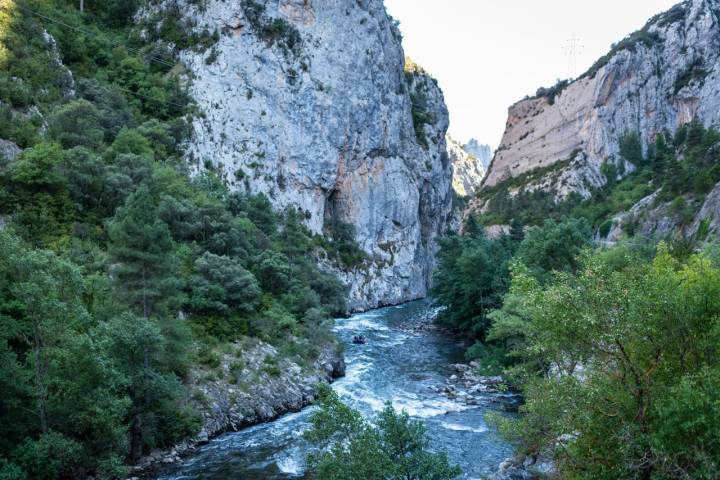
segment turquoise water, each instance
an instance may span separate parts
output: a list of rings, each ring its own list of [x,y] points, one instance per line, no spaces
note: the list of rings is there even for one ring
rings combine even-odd
[[[484,414],[490,410],[501,410],[510,399],[507,394],[488,394],[476,405],[466,405],[464,401],[450,399],[434,391],[431,387],[443,385],[452,373],[447,366],[462,361],[462,347],[454,341],[441,333],[416,328],[419,324],[428,323],[436,311],[428,301],[418,301],[394,307],[383,308],[337,320],[334,331],[346,345],[345,353],[347,366],[346,376],[332,385],[345,402],[371,416],[388,401],[426,424],[433,448],[447,450],[451,460],[463,469],[465,478],[482,478],[496,471],[500,462],[512,454],[512,449],[485,423]],[[298,413],[290,414],[275,421],[220,436],[201,448],[192,456],[163,472],[158,478],[164,480],[197,479],[209,480],[254,479],[258,480],[304,478],[304,460],[309,448],[301,436],[307,428],[311,407]],[[352,335],[363,334],[369,341],[363,345],[351,344]]]

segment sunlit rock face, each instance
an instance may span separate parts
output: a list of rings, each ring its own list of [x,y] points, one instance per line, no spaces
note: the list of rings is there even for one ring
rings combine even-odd
[[[486,144],[481,144],[477,139],[471,138],[462,148],[468,153],[478,159],[484,169],[487,169],[491,161],[493,152],[491,146]]]
[[[193,122],[194,135],[186,150],[195,173],[211,166],[220,171],[233,189],[266,194],[278,208],[293,206],[304,213],[307,226],[316,233],[328,232],[328,225],[338,221],[351,224],[360,247],[373,259],[369,267],[341,272],[350,287],[349,304],[355,311],[425,296],[434,262],[435,237],[445,230],[451,206],[451,167],[445,145],[448,116],[442,93],[434,81],[422,71],[405,73],[400,31],[386,13],[382,0],[295,0],[235,1],[209,0],[199,6],[188,0],[174,2],[196,25],[195,29],[221,32],[218,43],[204,52],[185,51],[182,56],[191,77],[191,93],[202,112]],[[429,115],[421,127],[427,146],[421,146],[413,122],[412,95],[421,92]]]
[[[469,152],[458,142],[448,136],[446,139],[448,150],[448,154],[453,167],[453,176],[452,185],[456,194],[463,197],[473,196],[481,185],[485,173],[485,169],[481,160]]]
[[[556,93],[523,100],[510,107],[505,133],[487,174],[485,186],[493,186],[510,178],[567,160],[566,173],[556,176],[543,187],[553,190],[562,197],[575,190],[586,197],[592,188],[603,184],[605,180],[599,170],[603,162],[610,161],[619,165],[619,140],[627,131],[639,132],[645,144],[652,144],[657,133],[665,131],[674,132],[678,127],[696,117],[707,126],[720,124],[720,2],[716,0],[694,0],[685,2],[650,20],[643,30],[624,40],[609,55],[598,61],[594,68]],[[632,165],[624,165],[626,171],[631,171]]]

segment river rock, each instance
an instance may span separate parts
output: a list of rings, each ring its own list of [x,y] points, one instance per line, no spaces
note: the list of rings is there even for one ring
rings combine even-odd
[[[229,351],[220,355],[220,365],[216,368],[199,367],[191,372],[188,386],[193,407],[201,414],[203,424],[200,432],[193,441],[179,444],[168,452],[155,452],[145,457],[138,463],[139,471],[145,470],[156,464],[176,463],[181,455],[201,444],[207,443],[209,439],[227,431],[234,431],[259,423],[273,420],[286,413],[300,410],[314,398],[315,385],[321,382],[328,382],[345,374],[345,362],[334,341],[321,345],[321,352],[317,359],[305,368],[288,358],[283,357],[273,346],[256,339],[247,338],[232,345]],[[298,343],[304,340],[294,339]]]
[[[497,472],[491,476],[491,480],[531,480],[537,478],[537,475],[531,470],[532,464],[525,465],[527,458],[508,458],[499,464]]]
[[[461,364],[452,364],[451,363],[450,368],[455,371],[461,373],[467,372],[471,368],[469,365]]]

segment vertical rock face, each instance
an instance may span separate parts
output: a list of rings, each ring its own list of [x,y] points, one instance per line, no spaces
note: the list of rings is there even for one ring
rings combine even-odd
[[[453,176],[452,185],[456,194],[462,197],[473,196],[481,185],[485,174],[485,169],[480,159],[469,152],[458,142],[448,136],[446,139],[448,150],[448,154],[453,167]]]
[[[15,160],[21,153],[21,149],[14,143],[4,139],[0,139],[0,170],[6,162],[10,162]]]
[[[481,144],[477,139],[471,138],[463,147],[466,152],[475,157],[479,160],[484,170],[486,170],[489,165],[492,158],[492,149],[489,145],[485,144]]]
[[[202,112],[194,122],[194,137],[187,148],[195,172],[211,166],[221,171],[232,188],[255,193],[264,192],[278,208],[292,206],[304,212],[309,228],[318,233],[327,232],[332,221],[352,224],[358,244],[373,260],[369,268],[341,273],[350,286],[350,308],[363,309],[425,296],[428,285],[435,247],[434,238],[445,229],[451,205],[451,168],[444,143],[448,117],[442,94],[434,81],[422,72],[404,72],[404,57],[399,29],[387,15],[382,0],[287,0],[239,1],[207,0],[201,7],[188,0],[174,2],[184,15],[192,17],[198,28],[222,32],[216,45],[205,53],[185,52],[183,58],[192,79],[191,92]],[[417,116],[413,100],[420,93],[425,114]]]
[[[599,186],[605,181],[599,169],[604,161],[620,162],[618,151],[619,139],[627,132],[638,132],[645,144],[652,143],[656,134],[665,131],[673,132],[681,125],[696,117],[707,126],[720,124],[720,0],[688,0],[651,19],[644,28],[616,44],[610,53],[601,59],[586,73],[575,81],[540,91],[538,96],[523,100],[510,107],[505,133],[487,174],[485,185],[492,186],[511,178],[564,161],[573,172],[555,176],[560,180],[545,186],[563,195],[572,191],[589,194],[588,187]],[[582,162],[575,161],[580,153],[585,154]]]

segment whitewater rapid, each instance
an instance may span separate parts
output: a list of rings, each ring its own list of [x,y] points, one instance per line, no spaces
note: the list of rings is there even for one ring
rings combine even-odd
[[[463,361],[461,346],[443,334],[418,326],[429,323],[437,310],[429,301],[420,301],[358,314],[336,321],[334,330],[339,339],[345,343],[346,375],[333,384],[333,388],[344,401],[370,418],[388,402],[425,423],[433,448],[447,451],[451,460],[463,469],[463,478],[472,479],[485,477],[496,471],[499,463],[512,454],[512,450],[485,421],[485,414],[490,410],[504,411],[505,395],[489,393],[478,405],[469,405],[461,399],[452,399],[436,391],[445,384],[452,373],[448,365]],[[259,480],[305,478],[305,458],[310,448],[303,438],[312,411],[311,407],[300,412],[286,415],[275,421],[219,436],[177,465],[170,467],[161,473],[159,480],[201,479],[206,480],[255,479]],[[363,345],[352,344],[351,339],[353,335],[364,335],[368,341]]]

